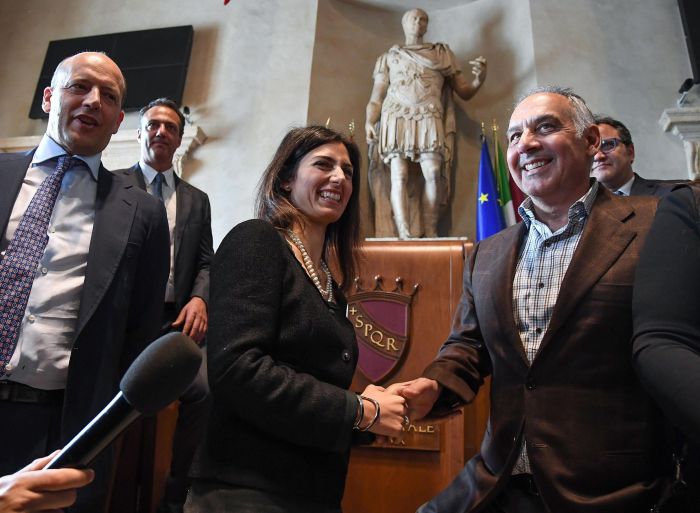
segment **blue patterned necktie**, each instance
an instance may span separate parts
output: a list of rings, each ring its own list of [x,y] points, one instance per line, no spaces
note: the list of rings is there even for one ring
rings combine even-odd
[[[153,183],[153,195],[159,199],[163,203],[163,195],[162,190],[164,179],[162,173],[158,172],[154,178]]]
[[[42,181],[30,202],[5,252],[5,256],[0,263],[0,376],[5,374],[5,369],[13,354],[17,340],[39,261],[43,255],[49,238],[47,232],[48,227],[64,174],[76,162],[72,157],[65,155],[59,158],[55,171]]]

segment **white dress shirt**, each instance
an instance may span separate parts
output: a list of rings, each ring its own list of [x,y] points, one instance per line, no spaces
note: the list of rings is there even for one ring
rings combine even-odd
[[[81,160],[65,173],[48,228],[49,240],[38,266],[22,323],[16,348],[6,370],[6,378],[37,388],[49,390],[65,388],[69,361],[74,339],[87,263],[87,257],[94,224],[97,183],[101,154],[90,156],[76,156]],[[67,154],[65,150],[45,134],[35,153],[12,209],[5,234],[6,241],[11,240],[25,211],[41,182],[55,170],[57,157]]]

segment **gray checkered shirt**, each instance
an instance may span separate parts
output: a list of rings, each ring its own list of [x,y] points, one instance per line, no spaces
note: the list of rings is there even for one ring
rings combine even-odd
[[[543,223],[536,219],[532,210],[532,200],[528,197],[518,209],[528,231],[520,250],[513,283],[513,313],[525,352],[530,363],[534,360],[544,334],[548,328],[563,279],[577,246],[598,191],[598,182],[594,180],[587,193],[568,209],[568,223],[554,233]],[[512,472],[513,474],[532,473],[526,450],[526,444],[523,443],[520,456]]]

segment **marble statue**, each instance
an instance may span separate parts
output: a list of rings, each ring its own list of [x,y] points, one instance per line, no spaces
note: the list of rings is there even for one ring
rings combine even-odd
[[[406,44],[394,46],[378,58],[373,74],[374,84],[367,108],[365,129],[370,155],[369,181],[375,207],[375,235],[379,237],[394,236],[404,239],[418,236],[437,237],[438,210],[449,199],[449,180],[454,144],[455,124],[453,91],[466,101],[478,91],[486,77],[486,61],[482,56],[470,62],[474,79],[469,83],[463,76],[453,53],[445,43],[425,43],[423,39],[429,20],[426,11],[414,9],[403,14],[402,23]],[[409,167],[413,161],[420,166],[422,180],[412,179]],[[386,172],[385,165],[389,165],[390,173]]]

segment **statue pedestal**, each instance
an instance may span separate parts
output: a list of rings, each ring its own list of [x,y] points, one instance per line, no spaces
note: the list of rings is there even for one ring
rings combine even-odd
[[[450,332],[453,316],[461,294],[464,257],[473,245],[463,239],[416,239],[405,241],[369,241],[365,244],[358,285],[348,296],[348,314],[355,327],[361,354],[357,371],[351,389],[360,393],[369,382],[388,387],[391,383],[417,378],[431,361]],[[368,513],[411,512],[448,485],[470,457],[478,451],[488,417],[488,387],[484,386],[472,404],[463,408],[462,414],[437,422],[418,421],[409,426],[401,440],[395,440],[387,446],[374,445],[353,447],[343,504],[344,513]]]

